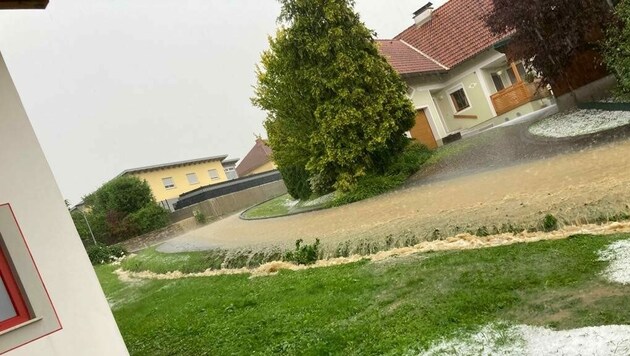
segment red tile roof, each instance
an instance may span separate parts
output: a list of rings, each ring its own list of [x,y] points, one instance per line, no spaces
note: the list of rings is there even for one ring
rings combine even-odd
[[[408,74],[422,72],[432,72],[445,71],[447,68],[441,65],[435,61],[424,55],[419,51],[402,41],[398,40],[377,40],[379,50],[392,66],[399,74]]]
[[[236,171],[239,177],[243,177],[252,171],[270,161],[271,161],[272,150],[267,144],[266,140],[259,138],[257,138],[254,146],[237,166]]]
[[[447,67],[451,68],[471,58],[489,48],[507,36],[495,36],[486,25],[482,17],[492,11],[493,0],[450,0],[432,12],[430,20],[420,26],[414,24],[398,35],[393,39],[403,41],[412,46],[429,58]],[[410,57],[406,55],[396,59],[389,52],[381,51],[386,56],[391,55],[390,62],[394,68],[401,67],[398,63],[408,61]],[[409,65],[402,74],[412,73],[407,70]],[[423,70],[419,70],[415,73],[426,72]]]

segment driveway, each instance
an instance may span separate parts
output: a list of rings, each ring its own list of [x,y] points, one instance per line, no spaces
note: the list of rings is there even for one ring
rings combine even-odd
[[[508,124],[485,131],[475,136],[455,142],[445,147],[442,153],[437,154],[444,156],[438,163],[424,168],[409,180],[408,186],[424,184],[467,175],[549,158],[562,154],[584,151],[607,144],[626,140],[630,138],[630,125],[591,135],[576,138],[556,139],[543,138],[531,135],[528,131],[529,126],[536,121],[528,121],[515,124]]]

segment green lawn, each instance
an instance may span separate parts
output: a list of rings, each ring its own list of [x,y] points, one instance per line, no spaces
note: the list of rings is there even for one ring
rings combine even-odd
[[[316,210],[329,207],[333,196],[326,196],[307,201],[300,201],[296,202],[288,193],[279,197],[267,201],[261,204],[255,206],[245,211],[242,216],[247,219],[254,219],[276,217],[310,211]]]
[[[613,241],[630,238],[630,234],[604,237],[581,236],[559,241],[550,241],[477,250],[424,254],[376,263],[366,262],[294,272],[284,271],[276,276],[249,279],[246,275],[147,281],[126,284],[116,280],[111,273],[115,267],[102,265],[96,269],[130,352],[135,355],[208,355],[295,354],[308,355],[337,354],[344,355],[399,354],[421,350],[436,340],[498,320],[563,328],[615,324],[630,324],[630,287],[608,283],[599,275],[607,263],[598,261],[597,252]]]

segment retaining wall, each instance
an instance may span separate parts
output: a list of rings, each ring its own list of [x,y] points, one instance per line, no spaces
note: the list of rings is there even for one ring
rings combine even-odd
[[[287,188],[282,180],[235,192],[214,198],[177,210],[170,215],[171,221],[174,223],[193,217],[193,211],[200,211],[209,219],[215,219],[228,214],[234,213],[254,205],[287,193]]]

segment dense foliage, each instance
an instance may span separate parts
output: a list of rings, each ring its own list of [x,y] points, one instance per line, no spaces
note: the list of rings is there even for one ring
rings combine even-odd
[[[607,32],[607,39],[605,43],[605,59],[608,66],[612,73],[616,76],[618,83],[621,96],[630,98],[630,0],[622,0],[616,5],[615,12],[615,21],[612,23]]]
[[[161,228],[168,225],[168,212],[157,204],[147,182],[132,176],[122,176],[116,178],[100,187],[97,191],[85,197],[84,201],[87,208],[85,214],[95,236],[98,241],[109,244],[114,243]],[[91,239],[84,219],[80,212],[76,211],[71,214],[77,230],[83,239]]]
[[[108,246],[101,244],[96,245],[88,245],[86,248],[88,256],[90,260],[93,265],[97,265],[112,262],[126,255],[126,251],[122,247],[118,245],[114,245]]]
[[[354,2],[350,0],[279,0],[283,7],[279,19],[283,26],[270,41],[270,49],[264,52],[257,72],[258,80],[253,103],[268,112],[265,125],[274,154],[274,160],[281,170],[302,169],[307,172],[312,191],[321,195],[335,189],[345,191],[352,188],[360,177],[370,173],[383,173],[406,145],[404,133],[412,127],[414,114],[412,105],[405,95],[406,86],[384,58],[379,55],[373,32],[367,29],[353,9]],[[297,195],[303,196],[302,189],[290,189]]]
[[[294,199],[307,200],[312,196],[312,192],[309,180],[309,174],[304,166],[288,166],[279,168],[286,186],[287,186],[288,192]]]
[[[524,1],[502,0],[494,0],[494,9],[486,19],[487,24],[494,33],[498,35],[510,34],[509,52],[516,59],[522,59],[530,67],[534,68],[542,77],[544,83],[554,85],[556,81],[567,82],[571,79],[562,75],[564,69],[568,67],[573,57],[582,51],[597,48],[597,43],[601,36],[601,28],[611,19],[611,11],[608,2],[604,0],[536,0]]]
[[[320,240],[317,238],[314,244],[305,244],[302,239],[297,239],[295,245],[295,250],[285,253],[284,260],[293,262],[302,265],[307,265],[314,264],[319,258],[320,248]]]
[[[402,185],[410,175],[414,173],[432,156],[432,152],[425,146],[417,143],[410,143],[389,167],[384,174],[367,174],[359,178],[356,185],[351,189],[345,192],[338,193],[332,204],[338,206],[369,198],[386,192]]]

